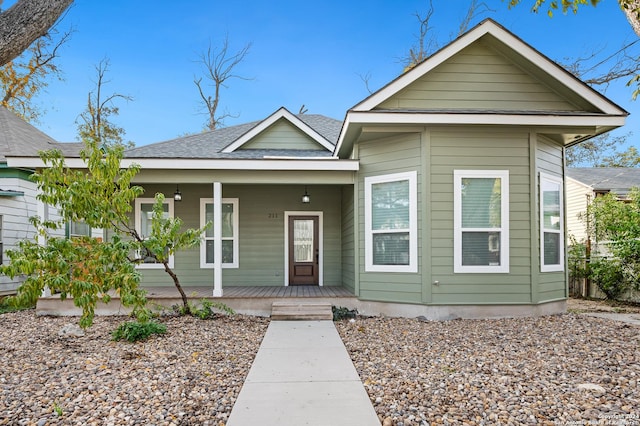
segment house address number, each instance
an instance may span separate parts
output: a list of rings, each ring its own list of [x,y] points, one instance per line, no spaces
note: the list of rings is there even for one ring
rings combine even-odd
[[[279,217],[278,213],[268,213],[268,218],[271,219],[277,219]]]

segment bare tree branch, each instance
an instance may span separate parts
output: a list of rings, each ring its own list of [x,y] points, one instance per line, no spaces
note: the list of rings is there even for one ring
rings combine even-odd
[[[0,66],[4,65],[17,57],[24,51],[36,40],[47,33],[72,3],[74,0],[19,0],[12,6],[0,14]]]
[[[200,63],[203,67],[205,72],[205,77],[194,77],[194,83],[203,102],[208,116],[208,120],[206,126],[209,130],[213,130],[222,125],[225,118],[233,116],[227,111],[218,115],[218,111],[220,100],[220,92],[222,87],[227,87],[226,82],[231,79],[251,80],[251,78],[246,78],[234,73],[234,68],[245,59],[251,47],[251,43],[246,45],[236,53],[232,55],[228,53],[229,41],[227,34],[220,49],[216,51],[210,43],[206,52],[201,54],[196,62]],[[213,95],[207,93],[204,87],[203,78],[206,78],[207,85],[213,89]]]
[[[480,3],[476,0],[472,0],[470,5],[465,16],[461,22],[458,31],[458,35],[465,33],[469,28],[472,21],[481,15],[485,13],[492,12],[496,11],[492,9],[484,2]]]

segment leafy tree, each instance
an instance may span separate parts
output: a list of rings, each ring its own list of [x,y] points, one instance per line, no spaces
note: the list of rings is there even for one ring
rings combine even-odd
[[[55,41],[50,32],[33,43],[24,54],[0,67],[0,104],[16,113],[26,121],[37,122],[41,111],[31,101],[39,93],[47,87],[48,83],[47,79],[52,77],[62,80],[62,74],[55,62],[61,48],[69,38],[72,33],[68,32]]]
[[[614,136],[610,134],[604,134],[591,139],[571,147],[566,150],[566,159],[568,167],[640,167],[640,155],[635,147],[632,146],[623,151],[619,151],[619,147],[626,143],[631,134]]]
[[[614,298],[629,288],[640,289],[640,189],[634,188],[630,193],[627,202],[620,201],[614,194],[607,194],[601,197],[596,197],[588,208],[587,215],[584,219],[589,226],[589,232],[600,244],[605,246],[605,256],[601,252],[599,257],[592,261],[590,267],[590,277],[609,297]]]
[[[87,148],[80,154],[87,165],[87,171],[68,169],[60,151],[48,151],[41,154],[46,167],[32,176],[40,191],[38,199],[45,203],[58,206],[61,219],[56,221],[43,221],[37,217],[29,219],[38,231],[39,240],[24,240],[20,242],[17,250],[9,250],[7,254],[11,263],[0,267],[0,272],[12,277],[20,274],[28,276],[18,290],[15,302],[22,304],[34,303],[46,287],[59,294],[63,300],[69,295],[73,297],[74,304],[83,310],[79,325],[86,327],[91,326],[97,301],[109,302],[111,290],[118,293],[124,306],[132,307],[135,315],[142,321],[148,318],[144,293],[138,286],[140,278],[134,263],[130,262],[128,256],[133,248],[132,242],[126,241],[117,234],[106,242],[90,237],[71,239],[53,236],[51,232],[63,228],[67,222],[83,221],[93,228],[110,229],[120,221],[127,220],[131,207],[131,200],[142,193],[142,188],[129,185],[140,167],[133,165],[121,171],[119,161],[123,151],[123,146],[108,147],[103,153],[96,141],[87,140]]]
[[[45,35],[64,13],[73,2],[73,0],[19,0],[8,9],[0,13],[0,67],[19,56],[24,51],[37,39]]]
[[[619,78],[633,76],[627,83],[628,86],[636,85],[633,94],[633,100],[640,94],[640,59],[637,55],[630,57],[626,57],[626,49],[638,40],[622,47],[614,56],[618,54],[622,54],[622,56],[610,71],[598,77],[594,77],[589,84],[606,84]],[[595,7],[600,3],[600,0],[561,0],[560,2],[556,0],[534,0],[532,7],[532,11],[536,13],[546,4],[548,6],[547,11],[548,16],[552,17],[555,10],[560,10],[564,13],[571,9],[574,14],[577,13],[580,6],[589,5]],[[640,37],[640,0],[617,0],[621,9],[625,14],[629,23],[636,34]],[[522,4],[522,0],[509,0],[509,8]],[[611,57],[599,62],[599,65],[608,61]],[[579,66],[580,59],[575,64]]]
[[[121,165],[125,147],[121,142],[122,130],[110,122],[110,117],[118,112],[117,108],[99,100],[104,68],[98,67],[99,79],[96,97],[89,96],[88,115],[84,115],[79,128],[85,147],[80,154],[87,170],[73,169],[66,166],[64,156],[57,150],[40,153],[45,166],[31,176],[39,191],[37,198],[44,203],[57,207],[61,219],[44,221],[36,217],[30,219],[38,231],[38,239],[21,241],[17,250],[8,251],[10,265],[0,266],[0,273],[11,276],[26,275],[28,279],[19,287],[15,302],[19,304],[34,303],[46,286],[60,294],[62,299],[72,295],[75,305],[82,309],[80,324],[84,328],[91,325],[98,300],[109,302],[112,291],[120,294],[122,305],[131,307],[139,322],[146,322],[150,317],[144,293],[139,287],[140,276],[134,265],[150,257],[163,264],[167,273],[171,276],[183,299],[186,314],[190,312],[186,296],[180,285],[177,275],[169,268],[168,259],[175,251],[198,244],[204,229],[181,231],[182,221],[178,218],[163,218],[163,194],[157,194],[153,209],[152,228],[151,235],[142,237],[130,220],[134,200],[143,194],[143,187],[132,185],[132,181],[141,168],[135,163],[124,169]],[[109,231],[110,238],[104,241],[90,237],[69,239],[55,236],[52,231],[62,229],[68,222],[83,222],[90,227]]]
[[[208,94],[203,82],[203,77],[194,78],[194,83],[198,89],[199,94],[205,108],[208,117],[206,125],[206,129],[213,130],[223,125],[224,119],[233,116],[227,111],[220,114],[218,110],[220,102],[221,90],[229,80],[234,78],[244,80],[249,79],[236,74],[234,70],[245,58],[249,52],[252,43],[248,44],[234,54],[228,53],[229,43],[228,35],[226,36],[220,48],[216,50],[210,44],[206,52],[200,54],[197,62],[203,66],[208,85],[213,91],[213,95]]]

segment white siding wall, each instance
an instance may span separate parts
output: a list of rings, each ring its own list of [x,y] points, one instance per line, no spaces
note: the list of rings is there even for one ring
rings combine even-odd
[[[2,231],[3,249],[4,253],[3,260],[5,264],[9,261],[5,251],[16,248],[20,240],[34,238],[35,234],[35,229],[29,221],[29,218],[37,214],[36,185],[32,182],[17,178],[0,178],[0,187],[4,190],[22,191],[25,195],[14,197],[0,197],[0,213],[3,217],[3,227]],[[11,279],[5,276],[0,276],[0,293],[15,290],[24,279],[17,277]],[[53,208],[49,208],[49,218],[54,219],[58,217],[57,209]],[[57,236],[64,236],[64,230],[61,230],[56,233]]]
[[[580,214],[586,213],[588,199],[588,195],[594,196],[591,188],[571,178],[566,178],[566,204],[567,210],[566,214],[567,220],[567,234],[576,238],[578,242],[586,241],[587,234],[585,224],[579,217]]]

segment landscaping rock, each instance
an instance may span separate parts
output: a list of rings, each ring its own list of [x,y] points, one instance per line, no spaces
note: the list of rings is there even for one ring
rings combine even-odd
[[[58,331],[58,335],[63,338],[78,337],[83,337],[85,334],[84,330],[76,324],[67,324]]]

